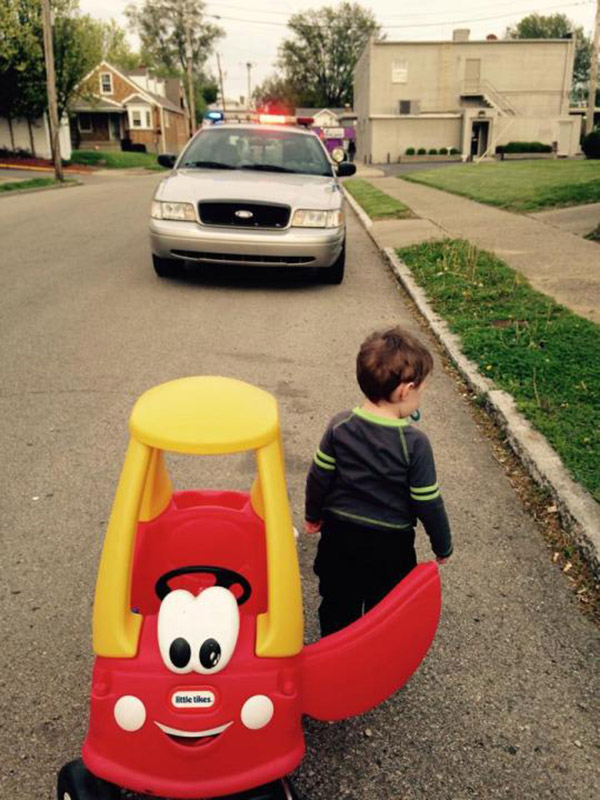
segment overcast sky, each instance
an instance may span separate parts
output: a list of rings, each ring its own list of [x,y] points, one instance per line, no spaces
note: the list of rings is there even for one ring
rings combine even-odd
[[[564,13],[577,25],[582,25],[589,35],[593,29],[596,0],[506,0],[402,0],[371,0],[361,4],[373,11],[389,40],[446,40],[451,38],[453,27],[468,27],[471,31],[471,38],[483,39],[492,32],[501,38],[507,26],[534,12],[543,14]],[[210,19],[222,27],[227,34],[217,44],[225,74],[225,96],[235,98],[247,94],[247,62],[252,63],[252,89],[273,71],[279,43],[290,33],[285,24],[291,14],[303,10],[338,5],[341,0],[280,0],[275,7],[272,0],[255,0],[256,4],[243,0],[214,0],[206,3],[206,15],[219,15],[221,20]],[[79,0],[82,12],[101,19],[113,18],[125,29],[126,21],[123,12],[129,0]],[[216,60],[213,55],[207,63],[210,71],[217,75]],[[129,35],[132,46],[136,50],[139,43],[134,35]],[[138,6],[143,4],[142,0],[137,0]]]

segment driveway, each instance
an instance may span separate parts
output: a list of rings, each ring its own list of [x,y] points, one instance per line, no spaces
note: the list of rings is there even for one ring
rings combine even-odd
[[[351,214],[349,221],[348,276],[341,286],[320,286],[267,273],[203,270],[185,281],[160,281],[152,271],[146,233],[147,215],[156,176],[99,180],[73,191],[19,195],[2,207],[3,279],[0,320],[3,372],[0,400],[2,503],[2,614],[0,618],[0,798],[49,800],[55,796],[55,774],[63,763],[77,756],[85,735],[92,660],[90,630],[93,593],[102,541],[126,445],[128,415],[139,394],[156,383],[191,374],[221,374],[241,378],[275,393],[280,404],[289,491],[296,525],[301,526],[305,474],[329,416],[360,401],[353,366],[359,342],[374,328],[401,323],[429,343],[437,364],[423,409],[423,428],[432,440],[455,539],[455,554],[443,570],[443,615],[431,653],[405,688],[368,715],[331,725],[306,720],[307,754],[295,777],[307,800],[499,800],[591,800],[600,782],[598,719],[600,640],[598,629],[580,612],[535,523],[524,510],[461,390],[443,364],[434,340],[416,318],[374,246]],[[242,455],[193,460],[175,458],[168,461],[177,488],[208,487],[248,489],[254,474],[253,460]],[[317,585],[311,569],[317,540],[303,535],[299,541],[307,640],[316,638]],[[423,531],[418,534],[421,558],[429,557]],[[372,663],[372,680],[377,681],[379,664]]]

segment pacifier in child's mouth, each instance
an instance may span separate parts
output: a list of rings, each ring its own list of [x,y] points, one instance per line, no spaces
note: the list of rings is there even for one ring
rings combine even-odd
[[[422,415],[419,409],[414,410],[410,415],[411,421],[412,419],[415,423],[416,422],[420,421]]]

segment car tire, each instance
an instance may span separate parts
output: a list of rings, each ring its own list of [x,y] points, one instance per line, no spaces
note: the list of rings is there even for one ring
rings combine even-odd
[[[341,284],[344,278],[345,268],[345,242],[339,256],[332,266],[325,268],[321,268],[319,271],[321,281],[326,284]]]
[[[176,259],[168,259],[159,257],[153,254],[152,257],[154,269],[157,275],[162,278],[176,277],[181,274],[181,270],[182,262]]]
[[[121,796],[120,789],[115,785],[96,777],[86,768],[81,759],[77,759],[64,765],[58,774],[57,789],[57,800],[119,800]]]

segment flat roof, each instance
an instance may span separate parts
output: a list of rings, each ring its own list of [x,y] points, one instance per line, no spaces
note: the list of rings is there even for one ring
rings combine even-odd
[[[550,39],[536,38],[534,39],[485,39],[481,40],[472,39],[455,41],[451,39],[427,41],[421,40],[392,40],[374,41],[373,44],[377,46],[402,45],[436,45],[445,44],[458,45],[481,44],[491,45],[506,44],[521,44],[526,43],[530,44],[565,43],[573,42],[572,38],[568,39],[564,38],[556,39]]]

